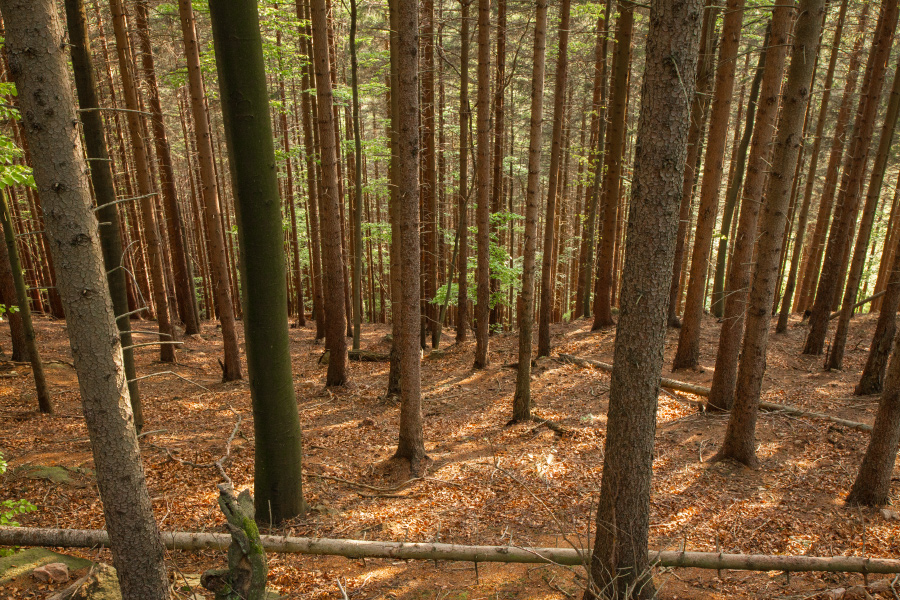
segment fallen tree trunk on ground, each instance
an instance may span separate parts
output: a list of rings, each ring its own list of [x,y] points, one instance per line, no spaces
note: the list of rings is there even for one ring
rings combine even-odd
[[[371,558],[515,563],[554,563],[564,565],[581,565],[589,553],[569,548],[529,548],[509,546],[470,546],[440,543],[418,543],[290,537],[263,535],[260,541],[267,552],[341,556],[349,558]],[[846,556],[826,557],[732,554],[707,552],[649,551],[649,560],[658,566],[727,570],[848,572],[881,574],[900,573],[900,560]],[[105,530],[79,530],[0,527],[0,546],[93,547],[108,546],[108,536]],[[172,550],[226,550],[232,541],[229,534],[177,532],[163,532],[161,536],[166,548]]]
[[[865,432],[872,432],[872,426],[867,424],[844,419],[823,413],[813,412],[789,405],[761,401],[759,405],[762,410],[779,411],[790,415],[821,419],[829,421],[842,426]],[[703,397],[709,397],[710,388],[666,378],[661,378],[660,385],[663,388],[679,391]],[[562,361],[583,366],[591,366],[608,372],[612,371],[613,365],[598,361],[560,353],[559,357]]]
[[[854,311],[858,308],[881,297],[886,294],[886,290],[882,291],[877,293],[856,303],[852,306],[850,310]],[[839,317],[842,311],[838,310],[829,315],[829,321]]]
[[[390,359],[389,354],[362,350],[351,350],[347,352],[349,360],[364,362],[389,362]]]

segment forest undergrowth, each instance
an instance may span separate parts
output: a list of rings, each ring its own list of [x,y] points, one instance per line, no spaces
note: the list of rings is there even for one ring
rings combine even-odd
[[[567,429],[563,436],[535,422],[507,427],[515,385],[516,335],[495,334],[488,369],[472,370],[474,339],[424,359],[422,376],[426,448],[431,462],[424,479],[396,490],[405,476],[383,467],[396,448],[399,405],[383,400],[388,363],[352,362],[348,386],[325,389],[322,345],[314,342],[314,328],[291,329],[293,371],[303,433],[304,493],[311,512],[274,530],[263,524],[262,533],[358,539],[529,546],[565,546],[590,542],[602,467],[609,373],[544,358],[536,362],[532,386],[536,414]],[[757,431],[761,468],[754,471],[730,462],[708,463],[721,442],[728,415],[702,412],[684,400],[699,399],[664,390],[660,392],[651,509],[650,548],[769,554],[900,556],[900,512],[844,507],[843,503],[869,439],[864,433],[819,420],[764,411]],[[175,371],[141,380],[146,425],[140,441],[154,510],[162,530],[224,531],[224,518],[216,506],[218,471],[210,465],[225,454],[226,442],[241,420],[224,468],[238,490],[253,485],[253,425],[248,381],[222,384],[217,360],[222,331],[206,322],[200,336],[185,337],[175,366],[155,362],[153,348],[137,350],[138,375]],[[0,448],[10,467],[0,481],[0,498],[26,498],[38,509],[17,518],[24,527],[103,528],[102,510],[92,472],[92,458],[63,322],[40,319],[35,322],[58,414],[38,414],[28,364],[0,362]],[[401,599],[469,600],[574,598],[581,596],[584,570],[552,566],[370,560],[270,554],[270,585],[287,598],[341,598],[338,579],[352,600]],[[785,335],[772,335],[762,398],[871,424],[879,398],[852,396],[877,317],[865,315],[853,319],[843,371],[823,372],[823,358],[800,354],[807,327],[795,317]],[[863,575],[759,573],[669,569],[656,573],[661,598],[703,599],[748,598],[825,598],[830,589],[863,584]],[[590,320],[553,326],[553,357],[561,352],[611,362],[614,329],[590,333]],[[702,336],[701,370],[670,372],[678,331],[667,332],[665,376],[707,386],[711,382],[719,325],[706,316]],[[204,597],[202,590],[186,591],[190,575],[225,563],[224,552],[170,552],[166,560],[179,597]],[[389,325],[364,326],[362,348],[387,353]],[[0,588],[0,598],[43,598],[47,588]],[[68,477],[49,479],[39,466],[58,466]],[[68,552],[110,562],[106,550]],[[6,329],[0,335],[0,348],[10,349]]]

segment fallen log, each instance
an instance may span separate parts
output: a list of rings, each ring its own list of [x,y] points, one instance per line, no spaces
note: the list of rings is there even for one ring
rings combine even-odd
[[[349,558],[370,558],[515,563],[554,563],[564,565],[581,565],[588,558],[585,552],[569,548],[531,548],[511,546],[471,546],[441,543],[420,543],[311,538],[263,535],[259,537],[266,552],[341,556]],[[649,551],[650,562],[662,567],[672,567],[758,571],[801,571],[879,573],[883,574],[900,573],[900,560],[849,556],[821,557],[790,555],[752,555],[709,552]],[[82,530],[0,527],[0,546],[93,547],[109,546],[108,534],[103,530]],[[232,541],[229,534],[178,532],[165,532],[160,535],[168,550],[226,550]]]
[[[347,352],[349,360],[361,362],[389,362],[390,359],[389,354],[362,350],[351,350]]]
[[[885,294],[887,290],[882,291],[877,293],[854,304],[849,310],[854,311],[858,308],[870,302],[879,298]],[[842,311],[838,310],[830,314],[829,321],[839,317]]]
[[[844,419],[823,413],[805,410],[794,406],[762,401],[758,405],[762,410],[777,411],[791,415],[826,420],[842,426],[865,432],[872,432],[872,426],[867,424]],[[708,397],[710,392],[709,388],[667,378],[661,378],[660,387],[692,394],[703,397]],[[612,365],[598,361],[561,353],[558,357],[565,362],[586,366],[592,366],[608,372],[612,371]]]

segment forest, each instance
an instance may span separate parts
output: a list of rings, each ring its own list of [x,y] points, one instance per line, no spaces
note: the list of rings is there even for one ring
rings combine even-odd
[[[900,192],[898,0],[280,0],[0,0],[0,598],[68,600],[271,599],[415,600],[900,599],[900,336]]]

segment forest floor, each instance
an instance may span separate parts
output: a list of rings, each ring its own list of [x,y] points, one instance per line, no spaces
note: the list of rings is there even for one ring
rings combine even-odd
[[[335,477],[377,487],[390,485],[377,468],[395,452],[400,407],[383,400],[388,364],[350,362],[350,385],[326,390],[313,325],[291,330],[295,386],[304,439],[304,494],[313,511],[275,530],[280,534],[377,540],[438,541],[465,544],[559,546],[590,543],[601,474],[609,385],[608,373],[546,359],[539,361],[532,384],[536,413],[569,429],[563,437],[536,423],[508,426],[515,380],[516,335],[493,335],[488,369],[472,370],[474,342],[446,346],[444,356],[424,359],[422,376],[429,479],[387,496],[315,475]],[[900,518],[894,513],[845,507],[842,501],[852,482],[868,440],[867,434],[815,419],[761,412],[758,428],[760,470],[751,470],[730,462],[708,463],[721,442],[728,415],[702,412],[667,392],[660,394],[653,484],[650,548],[773,554],[900,556]],[[224,531],[224,520],[216,504],[218,475],[215,469],[192,467],[169,459],[163,447],[182,460],[208,464],[223,455],[227,438],[242,419],[225,468],[238,490],[253,485],[253,429],[248,382],[220,383],[220,330],[207,322],[200,336],[185,338],[176,366],[160,364],[154,348],[138,349],[138,375],[171,370],[205,388],[167,374],[140,381],[146,422],[141,443],[150,492],[161,530]],[[36,324],[58,414],[39,415],[28,365],[0,362],[0,449],[11,467],[0,480],[0,499],[26,498],[38,509],[17,519],[26,527],[101,528],[105,525],[92,472],[92,458],[63,322],[39,319]],[[515,565],[373,560],[270,554],[270,584],[288,598],[340,598],[339,578],[352,600],[451,600],[580,598],[583,570],[541,565]],[[822,372],[823,358],[800,355],[806,327],[795,319],[785,335],[772,335],[763,398],[871,424],[879,398],[852,396],[874,326],[874,317],[862,316],[853,320],[843,372]],[[825,598],[828,590],[862,584],[862,575],[761,573],[680,569],[656,573],[661,599]],[[612,362],[614,329],[591,333],[589,320],[552,327],[554,351]],[[707,386],[711,381],[719,325],[709,317],[703,327],[702,370],[670,374],[678,331],[668,331],[664,375]],[[168,553],[172,579],[225,564],[224,552]],[[363,326],[363,349],[387,352],[388,325]],[[41,598],[47,591],[33,587],[0,589],[1,598]],[[70,481],[56,482],[41,478],[34,465],[65,467]],[[74,554],[110,562],[109,551],[69,551]],[[9,350],[8,332],[2,328],[0,347]]]

